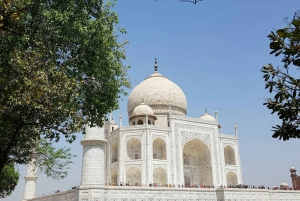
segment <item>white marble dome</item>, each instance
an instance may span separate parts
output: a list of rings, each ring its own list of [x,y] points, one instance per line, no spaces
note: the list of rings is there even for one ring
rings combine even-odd
[[[283,181],[280,185],[280,187],[284,189],[288,188],[288,184],[284,182]]]
[[[203,121],[207,121],[216,122],[216,119],[211,115],[206,112],[206,113],[202,115],[199,119]]]
[[[172,112],[181,115],[186,115],[187,109],[187,101],[185,95],[181,89],[174,83],[156,71],[154,73],[139,84],[134,88],[129,97],[127,105],[127,109],[129,117],[131,117],[135,108],[139,105],[142,99],[153,109],[154,113],[166,113],[171,105]]]
[[[293,165],[290,169],[290,171],[295,171],[296,170],[294,166]]]
[[[143,116],[145,115],[154,116],[154,112],[152,108],[144,103],[144,101],[142,101],[142,103],[136,107],[133,111],[132,116]]]

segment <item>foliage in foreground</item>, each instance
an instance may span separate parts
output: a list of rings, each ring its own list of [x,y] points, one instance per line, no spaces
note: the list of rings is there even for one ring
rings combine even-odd
[[[279,29],[275,32],[272,31],[268,36],[271,41],[270,44],[271,54],[275,54],[275,56],[282,56],[282,61],[283,65],[276,68],[271,64],[262,67],[263,76],[266,83],[265,88],[270,90],[268,91],[275,94],[273,98],[268,98],[264,104],[274,113],[278,114],[279,118],[282,122],[281,125],[273,126],[273,137],[285,140],[289,140],[291,138],[300,138],[300,131],[299,126],[300,122],[300,118],[299,114],[300,110],[299,106],[300,100],[300,80],[298,75],[292,71],[299,70],[300,64],[300,15],[299,11],[296,12],[292,21],[288,23],[287,27]]]
[[[69,166],[72,162],[72,158],[76,156],[70,153],[70,148],[62,147],[64,148],[55,148],[52,143],[49,142],[41,139],[38,146],[37,151],[37,163],[36,165],[39,171],[39,172],[43,172],[47,177],[51,177],[54,179],[62,179],[66,177],[68,172]]]
[[[9,164],[5,166],[4,167],[0,173],[0,177],[2,178],[0,184],[0,198],[4,198],[12,193],[16,186],[18,182],[19,178],[19,173],[15,170],[14,165]]]
[[[0,2],[0,149],[0,172],[8,164],[25,164],[29,162],[32,153],[38,151],[36,143],[40,138],[57,142],[63,135],[67,142],[73,142],[76,137],[75,133],[83,130],[85,124],[102,126],[106,114],[118,107],[118,98],[124,93],[124,87],[130,87],[126,72],[128,68],[121,63],[125,58],[124,43],[119,43],[117,34],[125,30],[116,31],[118,20],[117,14],[110,9],[115,2],[90,0],[54,0],[50,1],[38,0],[6,0]],[[52,166],[45,161],[53,160],[45,157],[41,164],[58,170],[60,166]],[[65,175],[61,172],[57,175],[50,172],[48,174],[55,177]],[[58,157],[59,153],[52,153],[52,157]]]
[[[48,177],[52,177],[54,179],[62,179],[66,177],[68,172],[69,166],[72,162],[72,158],[76,156],[71,154],[70,153],[70,148],[62,147],[64,148],[55,148],[51,142],[44,140],[46,139],[42,139],[37,142],[35,154],[33,154],[31,159],[33,159],[30,163],[34,162],[35,170],[35,174],[37,175],[42,172]],[[0,175],[1,179],[0,186],[0,198],[4,198],[8,196],[13,192],[15,188],[18,183],[19,177],[19,173],[16,169],[14,165],[10,164],[5,166],[4,167]]]

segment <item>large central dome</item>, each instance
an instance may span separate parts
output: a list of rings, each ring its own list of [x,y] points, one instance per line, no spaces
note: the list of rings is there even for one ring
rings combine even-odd
[[[127,108],[129,117],[131,117],[133,111],[135,107],[137,107],[141,102],[143,98],[144,102],[152,108],[155,114],[161,114],[169,112],[169,106],[171,106],[172,112],[179,115],[186,115],[187,109],[187,103],[185,95],[181,89],[174,83],[167,78],[163,76],[157,72],[157,65],[155,65],[155,71],[152,75],[148,77],[134,88],[129,97]]]

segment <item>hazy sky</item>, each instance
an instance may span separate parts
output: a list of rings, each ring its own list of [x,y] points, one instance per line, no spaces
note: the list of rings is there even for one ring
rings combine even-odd
[[[281,141],[272,138],[271,126],[280,123],[276,115],[271,115],[269,110],[263,104],[265,98],[270,97],[268,91],[264,89],[264,82],[260,70],[263,65],[271,63],[275,66],[280,65],[280,59],[269,55],[269,41],[267,36],[271,31],[285,26],[284,17],[291,19],[300,4],[299,0],[262,0],[205,0],[196,4],[180,2],[176,0],[119,0],[114,10],[119,14],[120,22],[119,27],[127,29],[127,34],[120,36],[120,41],[128,40],[127,51],[127,59],[124,64],[132,66],[128,72],[133,88],[153,72],[154,58],[158,59],[158,71],[174,82],[182,89],[186,96],[188,104],[188,116],[197,118],[201,116],[207,107],[208,113],[213,114],[214,110],[218,110],[220,123],[224,134],[233,134],[235,122],[238,126],[241,161],[244,184],[274,186],[284,181],[291,185],[288,169],[293,165],[300,170],[300,151],[299,140]],[[37,183],[37,196],[59,190],[63,190],[80,184],[82,148],[80,144],[81,133],[72,145],[72,153],[77,155],[66,179],[57,181],[47,178],[40,173]],[[9,201],[21,200],[23,195],[25,167],[20,165],[19,170],[22,175],[15,191],[12,195],[4,200]],[[127,106],[127,96],[120,100],[120,110],[114,112],[113,116],[117,123],[120,112],[123,116],[123,125],[128,125]],[[62,141],[58,146],[70,146]],[[299,71],[294,73],[299,76]]]

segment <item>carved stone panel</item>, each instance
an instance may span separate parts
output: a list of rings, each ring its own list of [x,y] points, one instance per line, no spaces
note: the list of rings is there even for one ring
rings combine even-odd
[[[200,140],[207,145],[210,150],[211,143],[210,140],[210,135],[208,134],[195,133],[191,132],[181,131],[181,137],[182,145],[184,148],[184,144],[188,141],[192,139],[196,138]]]

